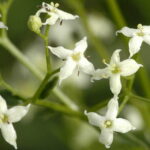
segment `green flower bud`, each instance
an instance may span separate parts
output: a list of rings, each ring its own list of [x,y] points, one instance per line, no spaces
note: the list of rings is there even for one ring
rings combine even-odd
[[[30,16],[28,22],[28,26],[30,30],[36,33],[40,33],[40,29],[42,25],[42,21],[41,21],[40,17],[39,17],[35,15],[34,16]]]

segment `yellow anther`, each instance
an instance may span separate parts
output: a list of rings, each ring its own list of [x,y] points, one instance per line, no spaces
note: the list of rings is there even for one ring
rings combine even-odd
[[[138,24],[137,27],[137,28],[141,30],[142,28],[143,30],[143,28],[142,24]]]
[[[59,3],[56,3],[55,6],[57,9],[59,7]]]
[[[104,123],[104,127],[107,128],[113,127],[112,126],[112,121],[110,120],[106,120]]]
[[[81,56],[79,52],[75,54],[72,54],[72,59],[75,61],[79,61]]]

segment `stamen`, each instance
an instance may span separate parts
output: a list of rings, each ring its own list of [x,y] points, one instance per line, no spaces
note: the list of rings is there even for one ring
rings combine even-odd
[[[55,6],[57,9],[59,7],[59,3],[56,3]]]
[[[113,124],[111,120],[106,120],[104,123],[104,127],[107,128],[108,128],[112,127],[112,123]]]
[[[51,2],[50,5],[54,7],[55,7],[55,6],[54,2]]]
[[[138,24],[137,27],[138,29],[142,30],[143,28],[142,24]]]
[[[103,59],[102,62],[107,66],[109,66],[109,64],[107,63],[105,59]]]

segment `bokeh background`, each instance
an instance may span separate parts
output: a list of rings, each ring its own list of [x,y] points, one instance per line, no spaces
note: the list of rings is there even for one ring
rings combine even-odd
[[[75,14],[84,14],[80,19],[69,21],[64,21],[61,27],[59,23],[51,27],[49,35],[50,39],[49,44],[53,46],[63,46],[67,48],[73,48],[75,43],[85,36],[88,36],[88,48],[86,55],[90,61],[92,61],[96,68],[104,67],[102,60],[103,58],[99,56],[89,36],[92,35],[97,41],[105,46],[110,56],[114,50],[120,48],[124,50],[121,53],[121,58],[124,59],[128,57],[128,46],[124,37],[120,35],[116,37],[115,33],[121,26],[116,21],[107,2],[112,0],[60,0],[54,1],[60,4],[60,9]],[[32,106],[31,110],[23,120],[15,125],[18,137],[17,141],[19,150],[101,150],[105,150],[104,145],[100,144],[98,141],[99,132],[89,125],[79,119],[59,113],[49,109]],[[8,19],[8,34],[10,38],[15,44],[30,60],[33,63],[42,71],[46,72],[44,52],[44,46],[42,40],[27,28],[27,23],[29,16],[35,14],[42,2],[41,0],[14,0],[9,12]],[[116,134],[112,145],[111,150],[146,150],[150,149],[150,104],[136,100],[130,100],[128,104],[120,115],[128,119],[136,126],[137,130],[133,132],[133,136],[127,134],[125,135]],[[108,80],[102,80],[91,83],[88,76],[81,73],[79,77],[75,75],[64,81],[61,87],[61,89],[79,105],[84,109],[94,108],[112,96],[109,87]],[[33,94],[40,82],[4,48],[0,46],[0,72],[7,82],[23,94],[30,96]],[[137,24],[150,25],[150,0],[116,0],[125,19],[129,27],[136,28]],[[150,73],[150,62],[149,64],[150,48],[147,44],[143,44],[140,54],[143,59],[144,68]],[[139,75],[137,74],[134,85],[134,91],[140,95],[148,98],[150,95],[144,92],[141,85],[142,81],[138,79]],[[7,91],[0,87],[1,93],[6,99],[8,104],[12,106],[16,104],[15,99],[13,99]],[[0,134],[0,150],[14,150],[11,146],[5,142]],[[62,62],[54,56],[52,56],[53,62],[53,67],[57,68],[62,65]],[[59,100],[51,93],[48,100],[59,102]],[[90,30],[89,32],[85,26],[85,20],[88,25]],[[52,1],[46,0],[44,1],[49,3]],[[99,111],[103,113],[105,108]],[[80,10],[84,8],[84,13]],[[104,59],[109,60],[109,58]]]

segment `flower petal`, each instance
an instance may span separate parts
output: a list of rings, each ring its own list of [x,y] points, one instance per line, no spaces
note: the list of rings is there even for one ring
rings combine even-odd
[[[146,35],[143,37],[144,41],[145,42],[150,45],[150,35]]]
[[[112,74],[109,81],[110,83],[110,87],[111,91],[114,95],[118,95],[120,92],[122,87],[121,83],[120,74]]]
[[[88,118],[90,124],[98,127],[101,127],[104,120],[104,117],[94,112],[89,112],[88,114],[86,110],[84,113]]]
[[[138,52],[139,52],[141,46],[143,41],[143,38],[139,36],[134,36],[130,39],[129,43],[129,47],[130,57],[131,57]]]
[[[17,122],[21,120],[27,113],[29,109],[30,105],[26,106],[16,106],[8,110],[6,114],[8,115],[9,122],[13,123],[11,122]]]
[[[116,64],[120,62],[120,55],[119,54],[121,50],[122,49],[118,49],[114,51],[111,58],[110,64]]]
[[[48,46],[48,47],[53,54],[62,59],[66,59],[70,54],[71,56],[72,51],[64,48],[65,47],[60,46],[58,47],[54,47]]]
[[[59,9],[56,9],[56,13],[57,13],[61,21],[62,20],[73,20],[77,18],[79,18],[79,16],[70,14],[70,13],[65,12]]]
[[[143,30],[145,34],[150,34],[150,26],[145,25],[141,26],[143,27]]]
[[[103,129],[101,132],[99,139],[99,143],[100,142],[105,145],[106,148],[110,148],[111,143],[112,145],[113,139],[113,131],[108,129]]]
[[[118,111],[118,97],[116,96],[114,96],[109,102],[107,106],[106,118],[112,120],[113,120],[117,117]]]
[[[121,33],[128,37],[132,37],[137,31],[137,29],[130,28],[126,27],[123,27],[122,29],[116,32],[116,34]]]
[[[51,12],[47,14],[51,15],[50,16],[47,20],[46,18],[46,22],[42,24],[45,25],[54,25],[57,21],[59,17],[56,13]]]
[[[75,53],[80,52],[83,54],[87,48],[87,37],[84,37],[83,39],[76,43],[74,51]]]
[[[135,60],[131,59],[126,59],[128,60],[125,60],[121,62],[120,61],[121,75],[124,76],[129,76],[137,72],[140,67],[142,67],[142,65],[137,63]]]
[[[82,57],[79,62],[79,70],[80,70],[85,73],[90,74],[92,75],[94,71],[94,67],[92,63],[88,61],[85,57]]]
[[[0,111],[1,113],[5,113],[7,110],[7,105],[5,100],[1,95],[0,97]]]
[[[91,79],[91,81],[96,80],[100,80],[104,78],[106,79],[110,77],[110,72],[108,68],[107,67],[103,69],[96,69],[98,70],[94,71],[93,76]]]
[[[131,130],[134,130],[135,128],[128,120],[120,118],[117,118],[114,122],[114,128],[113,126],[114,130],[114,131],[118,132],[125,133]]]
[[[12,124],[9,124],[5,123],[7,124],[2,124],[1,127],[2,134],[4,138],[9,144],[13,145],[16,150],[17,148],[16,140],[17,138],[16,132]]]
[[[61,84],[62,80],[66,79],[68,77],[72,74],[75,69],[77,65],[75,61],[71,60],[73,59],[69,57],[65,63],[65,65],[61,68],[59,76],[59,84]]]

